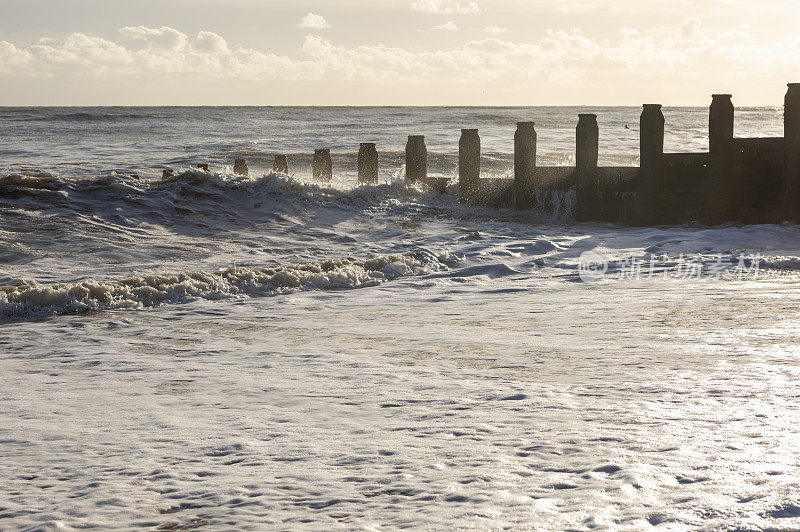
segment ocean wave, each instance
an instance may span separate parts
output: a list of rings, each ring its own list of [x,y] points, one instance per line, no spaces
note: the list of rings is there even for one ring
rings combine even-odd
[[[111,122],[147,120],[157,118],[149,114],[127,113],[91,112],[82,112],[56,113],[20,113],[13,116],[12,120],[22,122],[74,122],[78,123],[93,122]]]
[[[284,266],[258,267],[230,267],[213,272],[191,271],[154,275],[117,280],[86,281],[74,283],[48,284],[21,282],[0,286],[0,320],[8,321],[41,318],[55,315],[80,313],[90,311],[138,309],[203,300],[213,301],[270,296],[309,290],[344,290],[371,287],[402,277],[421,275],[449,269],[435,255],[425,250],[405,255],[380,256],[362,260],[338,259]]]
[[[221,173],[213,173],[195,169],[187,169],[166,180],[144,182],[129,176],[113,174],[101,177],[86,179],[63,178],[46,172],[27,172],[0,177],[0,200],[18,198],[22,196],[37,197],[50,201],[54,192],[59,194],[64,200],[83,201],[82,208],[89,206],[101,210],[113,207],[109,202],[115,200],[131,203],[139,203],[144,199],[179,203],[182,209],[186,198],[213,199],[230,202],[238,208],[247,208],[247,203],[241,201],[243,195],[250,197],[277,195],[287,196],[324,205],[331,205],[346,208],[363,208],[376,207],[387,202],[413,199],[431,205],[441,204],[443,199],[453,202],[458,189],[453,185],[444,196],[420,183],[414,183],[401,179],[377,185],[341,186],[306,182],[284,175],[271,172],[259,177],[247,177]]]

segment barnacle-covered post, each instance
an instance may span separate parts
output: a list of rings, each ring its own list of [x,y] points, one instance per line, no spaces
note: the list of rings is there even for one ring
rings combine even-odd
[[[406,165],[406,178],[410,180],[425,179],[427,176],[427,150],[424,136],[420,135],[411,135],[408,139],[405,151]]]
[[[332,162],[330,153],[330,149],[324,148],[326,149],[316,149],[314,155],[312,163],[312,174],[315,181],[332,181]]]
[[[378,154],[375,143],[361,143],[358,155],[358,179],[360,183],[374,184],[378,184]]]
[[[273,162],[273,171],[277,173],[288,174],[289,169],[288,168],[288,163],[286,155],[276,155]]]
[[[245,159],[241,158],[236,158],[234,164],[234,174],[246,176],[250,173],[249,172],[248,166]]]

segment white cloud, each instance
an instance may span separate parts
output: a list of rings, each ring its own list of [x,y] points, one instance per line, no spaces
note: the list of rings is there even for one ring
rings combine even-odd
[[[88,87],[97,80],[112,80],[116,83],[140,83],[142,79],[155,80],[162,86],[179,86],[199,80],[242,81],[261,87],[274,81],[310,83],[321,81],[350,82],[367,79],[376,84],[410,83],[422,87],[470,78],[475,86],[531,86],[531,81],[557,95],[579,87],[592,87],[592,94],[627,94],[635,83],[649,94],[658,90],[688,90],[690,80],[702,80],[697,86],[735,87],[755,79],[774,79],[800,70],[800,34],[773,41],[756,40],[744,29],[716,32],[704,29],[700,19],[687,19],[667,38],[655,38],[633,28],[620,28],[618,36],[603,42],[575,30],[551,30],[535,42],[518,42],[497,37],[473,40],[451,48],[422,50],[376,45],[346,47],[314,35],[306,36],[300,51],[290,56],[272,54],[228,43],[221,35],[203,30],[192,37],[174,28],[123,27],[114,41],[77,32],[61,39],[47,39],[24,47],[0,40],[0,86],[12,81],[18,84],[43,79],[66,81]]]
[[[175,51],[184,48],[187,43],[187,36],[179,31],[169,27],[163,26],[157,29],[140,26],[134,27],[124,27],[119,30],[120,40],[124,42],[129,42],[134,43],[137,47],[160,51]]]
[[[434,29],[445,31],[457,31],[458,29],[457,25],[451,21],[449,21],[443,24],[434,26]]]
[[[223,53],[228,52],[228,46],[226,40],[218,34],[207,31],[200,31],[195,40],[195,47],[200,51],[214,53]]]
[[[492,25],[487,27],[486,26],[485,30],[489,35],[496,36],[504,33],[508,30],[505,28],[494,25]]]
[[[469,0],[414,0],[411,5],[412,10],[426,13],[437,14],[452,14],[475,15],[480,13],[480,8],[476,1]]]
[[[302,18],[298,24],[298,28],[315,29],[326,29],[331,27],[327,20],[323,16],[319,15],[309,12]]]

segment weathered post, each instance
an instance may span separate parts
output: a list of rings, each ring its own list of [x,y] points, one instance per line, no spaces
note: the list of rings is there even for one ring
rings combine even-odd
[[[786,216],[793,221],[800,221],[800,83],[790,83],[785,97],[784,120],[785,178],[786,186]]]
[[[530,208],[532,188],[532,181],[536,167],[537,135],[535,128],[535,122],[518,122],[514,138],[514,173],[515,205],[517,209],[523,209]]]
[[[462,134],[459,143],[459,203],[468,203],[476,201],[480,184],[480,166],[481,144],[480,137],[477,129],[461,129]]]
[[[596,168],[598,163],[599,145],[599,131],[596,114],[579,114],[579,118],[576,130],[576,167],[582,169],[587,169]]]
[[[640,162],[638,200],[639,211],[636,216],[638,223],[645,225],[659,223],[662,214],[663,192],[660,181],[660,167],[663,156],[664,142],[664,129],[665,121],[660,104],[644,104],[640,119]]]
[[[599,147],[599,131],[596,114],[580,114],[576,128],[576,197],[575,216],[579,221],[597,219],[596,213],[598,209],[598,192],[596,182],[596,171],[598,163]]]
[[[273,166],[273,171],[277,173],[288,174],[289,169],[288,168],[288,163],[286,155],[276,155],[274,159]]]
[[[360,183],[378,184],[378,154],[375,143],[360,143],[358,158],[358,179]]]
[[[316,149],[314,155],[312,163],[312,174],[315,181],[332,181],[332,161],[329,149]]]
[[[713,94],[709,112],[709,178],[708,187],[703,208],[707,222],[714,224],[722,223],[730,216],[730,212],[734,198],[734,180],[730,173],[731,146],[734,132],[734,108],[729,94]]]
[[[709,146],[710,160],[719,159],[725,160],[734,131],[734,109],[730,94],[714,94],[712,97],[712,102],[709,109]]]
[[[664,131],[665,121],[660,104],[645,104],[640,118],[640,165],[643,170],[651,171],[658,167],[663,155],[664,143]]]
[[[245,159],[237,158],[234,163],[234,174],[246,176],[250,173],[249,172],[248,166]]]
[[[175,174],[174,175],[174,170],[170,168],[167,168],[162,170],[162,179],[165,180],[172,178]]]
[[[207,172],[209,171],[209,165],[206,163],[201,163],[196,165],[197,168]]]
[[[427,149],[425,143],[424,136],[420,135],[414,135],[408,137],[405,153],[406,161],[406,178],[410,180],[423,179],[427,177]]]

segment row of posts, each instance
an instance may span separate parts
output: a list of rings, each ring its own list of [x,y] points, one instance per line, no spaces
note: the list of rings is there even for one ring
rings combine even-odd
[[[734,129],[734,108],[729,94],[714,94],[709,113],[709,170],[712,186],[726,175]],[[790,84],[785,100],[786,201],[800,204],[800,84]],[[644,104],[640,118],[640,170],[645,185],[652,180],[655,172],[661,164],[664,152],[665,119],[660,104]],[[460,198],[466,201],[476,197],[480,184],[481,141],[477,129],[462,129],[459,144],[459,168]],[[514,137],[514,178],[518,186],[533,176],[536,168],[537,136],[534,122],[519,122]],[[579,114],[576,130],[576,168],[582,169],[598,168],[599,132],[596,114]],[[424,135],[409,136],[405,151],[406,177],[412,181],[426,179],[428,158]],[[358,155],[358,169],[359,183],[378,183],[378,155],[375,143],[361,143]],[[314,180],[327,181],[332,180],[332,161],[329,149],[317,149],[313,155],[312,170]],[[276,172],[287,174],[289,169],[286,155],[276,155],[273,167]],[[234,173],[247,175],[248,169],[244,159],[235,159]],[[718,182],[715,188],[724,196],[726,187]],[[172,176],[172,170],[164,170],[164,177]],[[208,165],[197,165],[207,170]]]

